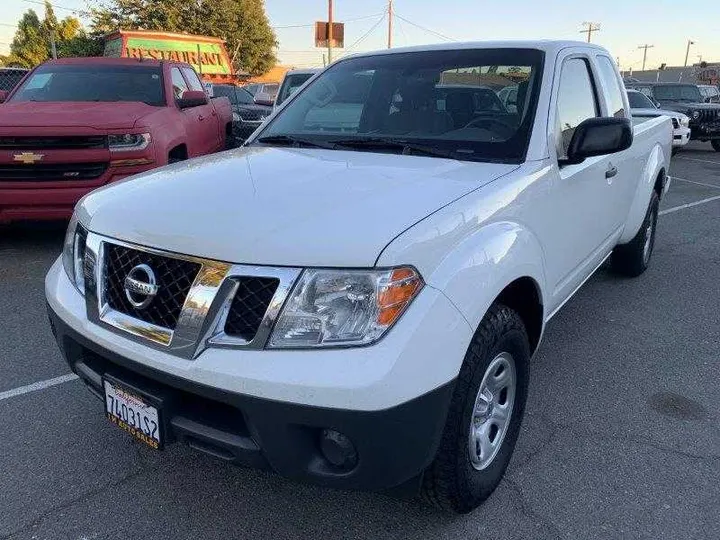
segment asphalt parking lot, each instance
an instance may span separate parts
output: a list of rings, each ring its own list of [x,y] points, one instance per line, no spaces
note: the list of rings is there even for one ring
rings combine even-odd
[[[540,350],[532,363],[530,396],[520,440],[504,482],[482,508],[467,516],[446,516],[415,501],[399,500],[380,495],[335,491],[294,483],[266,473],[232,467],[175,444],[159,454],[141,446],[105,420],[101,404],[76,380],[67,380],[69,371],[55,346],[46,320],[43,287],[44,274],[61,250],[62,226],[0,227],[0,539],[243,538],[416,539],[663,538],[720,538],[720,387],[718,380],[720,333],[720,156],[707,145],[692,145],[672,161],[672,189],[663,201],[654,256],[650,270],[637,280],[621,279],[602,268],[550,323]],[[28,384],[43,383],[23,394]]]

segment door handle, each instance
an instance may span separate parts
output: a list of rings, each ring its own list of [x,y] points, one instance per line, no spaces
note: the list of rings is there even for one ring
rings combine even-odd
[[[617,167],[610,165],[612,166],[609,166],[605,173],[605,176],[607,179],[612,178],[617,175],[618,169],[617,171]]]
[[[200,121],[204,120],[204,116],[203,115],[199,115],[198,118]]]

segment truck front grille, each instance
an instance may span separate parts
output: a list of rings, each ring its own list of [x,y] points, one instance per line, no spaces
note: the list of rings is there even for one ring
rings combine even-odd
[[[0,149],[7,150],[38,150],[61,149],[92,149],[107,148],[108,141],[106,136],[0,136]]]
[[[105,266],[104,299],[112,309],[152,324],[171,330],[175,329],[183,306],[193,283],[201,268],[199,263],[145,252],[114,244],[106,243],[104,256]],[[139,309],[132,305],[126,296],[125,280],[131,270],[141,264],[148,265],[154,273],[158,289],[156,295],[147,306]]]
[[[108,167],[108,163],[63,163],[59,164],[0,164],[0,181],[25,182],[66,181],[91,180],[95,179],[103,175]]]
[[[279,279],[275,278],[245,276],[238,278],[238,287],[230,307],[224,330],[228,336],[237,337],[250,341],[254,338],[264,317],[270,303],[280,283]]]
[[[700,123],[717,122],[720,118],[720,110],[710,109],[704,109],[700,111],[700,116],[696,121]]]

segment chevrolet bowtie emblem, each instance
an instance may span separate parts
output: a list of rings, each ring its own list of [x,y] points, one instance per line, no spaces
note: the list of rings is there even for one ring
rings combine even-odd
[[[33,164],[37,162],[42,160],[45,154],[37,154],[30,152],[22,152],[13,156],[13,160],[25,164]]]

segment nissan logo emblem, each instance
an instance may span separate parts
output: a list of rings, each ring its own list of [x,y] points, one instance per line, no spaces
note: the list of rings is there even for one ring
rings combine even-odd
[[[124,281],[124,288],[126,297],[132,306],[138,309],[142,309],[148,306],[156,295],[158,291],[158,287],[155,275],[152,269],[146,264],[139,264],[131,269]]]

